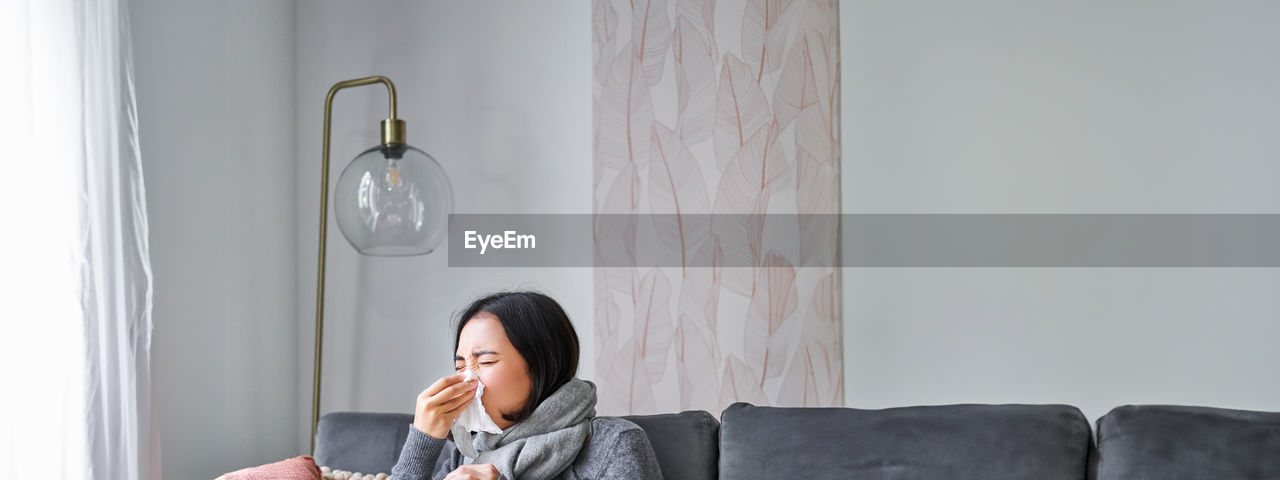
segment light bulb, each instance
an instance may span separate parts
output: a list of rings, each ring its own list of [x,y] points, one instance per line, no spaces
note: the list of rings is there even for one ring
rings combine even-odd
[[[398,164],[398,159],[394,158],[388,158],[386,167],[387,179],[388,185],[392,188],[397,188],[403,185],[400,178],[400,170]]]

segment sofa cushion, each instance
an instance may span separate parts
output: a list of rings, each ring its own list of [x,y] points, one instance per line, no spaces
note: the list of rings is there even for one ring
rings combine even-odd
[[[215,480],[321,480],[323,474],[312,457],[304,455],[295,457],[281,461],[254,467],[246,468],[226,473],[216,478]]]
[[[799,408],[759,407],[740,402],[729,406],[721,416],[720,454],[719,469],[721,477],[739,479],[802,477],[806,478],[954,480],[1001,479],[1084,480],[1091,437],[1088,421],[1076,407],[1061,405],[945,405],[866,410],[847,408]]]
[[[1129,405],[1115,408],[1098,420],[1098,480],[1191,479],[1280,479],[1280,413],[1263,412],[1200,407],[1156,405],[1137,406]]]
[[[719,422],[710,413],[700,410],[672,414],[638,415],[620,417],[635,423],[644,429],[660,465],[664,478],[668,480],[692,479],[705,480],[717,479],[718,442]]]

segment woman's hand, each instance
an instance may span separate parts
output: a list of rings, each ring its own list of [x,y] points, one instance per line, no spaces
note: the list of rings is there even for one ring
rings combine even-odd
[[[450,376],[442,377],[417,396],[413,426],[419,430],[436,438],[443,439],[447,436],[454,420],[459,417],[474,396],[476,381],[463,382],[464,374],[458,374]]]
[[[500,478],[500,474],[494,466],[490,464],[468,464],[460,466],[444,478],[444,480],[496,480]]]

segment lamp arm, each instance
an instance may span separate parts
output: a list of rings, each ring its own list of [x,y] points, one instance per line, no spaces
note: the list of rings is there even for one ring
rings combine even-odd
[[[315,446],[319,415],[324,302],[327,224],[327,213],[330,161],[330,142],[332,101],[339,90],[382,82],[386,86],[389,97],[389,117],[381,122],[383,145],[393,145],[404,144],[404,122],[396,118],[397,108],[396,91],[394,85],[388,78],[381,76],[371,76],[336,83],[329,90],[325,100],[322,159],[318,254],[317,267],[316,312],[311,440],[311,456],[315,455]]]

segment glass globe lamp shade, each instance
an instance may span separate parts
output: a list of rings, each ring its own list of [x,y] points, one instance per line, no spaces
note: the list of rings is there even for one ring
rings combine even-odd
[[[362,254],[376,256],[399,256],[420,255],[432,252],[446,236],[448,216],[453,209],[453,194],[450,182],[441,166],[425,152],[408,145],[379,145],[363,151],[344,170],[338,180],[334,199],[337,221],[342,233],[354,248]]]

